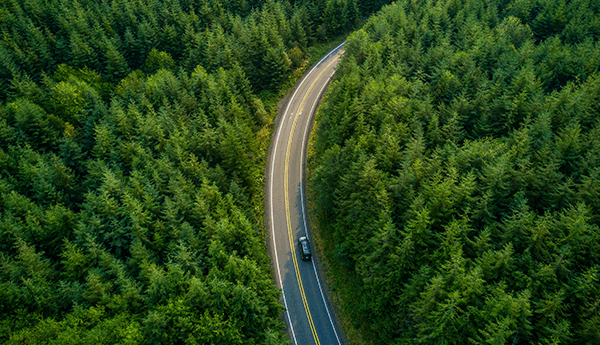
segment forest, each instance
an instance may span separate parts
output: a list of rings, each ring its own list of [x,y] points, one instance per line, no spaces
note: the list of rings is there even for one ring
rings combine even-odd
[[[0,2],[0,274],[0,344],[288,344],[281,317],[280,291],[275,286],[266,250],[263,220],[263,175],[278,99],[311,63],[317,45],[323,46],[357,26],[386,1],[329,0],[325,1],[226,0],[7,0]]]
[[[318,113],[309,164],[312,207],[332,273],[332,284],[356,343],[373,344],[600,344],[600,2],[593,0],[401,0],[383,8],[347,39],[346,52]]]

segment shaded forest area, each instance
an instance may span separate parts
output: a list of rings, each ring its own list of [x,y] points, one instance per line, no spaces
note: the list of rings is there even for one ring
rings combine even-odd
[[[334,288],[341,297],[346,316],[365,342],[375,344],[599,344],[600,336],[600,2],[592,0],[489,0],[406,0],[387,6],[348,38],[345,55],[318,115],[315,151],[311,157],[311,185],[321,234],[334,276]]]
[[[279,292],[274,285],[264,243],[262,207],[263,171],[275,112],[274,97],[309,65],[311,47],[354,28],[363,16],[379,8],[382,2],[343,0],[316,1],[202,0],[137,1],[133,0],[80,1],[72,0],[8,0],[0,2],[0,273],[0,342],[6,344],[287,344],[280,317]]]

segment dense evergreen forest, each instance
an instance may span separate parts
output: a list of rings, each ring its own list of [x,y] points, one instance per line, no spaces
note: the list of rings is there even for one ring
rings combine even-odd
[[[0,2],[0,258],[0,344],[287,344],[280,317],[282,309],[266,255],[262,210],[263,171],[275,112],[275,96],[309,66],[311,47],[352,29],[369,13],[380,8],[382,1],[330,0],[325,1],[225,0],[6,0]]]
[[[318,132],[311,164],[311,186],[321,234],[334,276],[334,285],[348,319],[367,344],[600,344],[600,2],[596,0],[403,0],[386,7],[347,39],[345,56],[317,117]]]

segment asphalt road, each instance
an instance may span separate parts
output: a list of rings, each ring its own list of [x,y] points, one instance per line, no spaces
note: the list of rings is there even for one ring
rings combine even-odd
[[[297,84],[285,107],[285,112],[278,117],[278,123],[274,131],[267,168],[266,193],[266,217],[270,232],[270,252],[273,259],[276,282],[283,292],[283,301],[286,311],[284,316],[288,329],[289,336],[294,345],[308,345],[345,344],[325,289],[323,278],[320,276],[318,259],[315,255],[314,246],[311,240],[313,258],[309,261],[302,261],[297,243],[298,237],[305,236],[311,239],[310,227],[308,219],[304,187],[305,152],[313,116],[320,98],[334,72],[343,51],[343,44],[334,49],[312,68]]]

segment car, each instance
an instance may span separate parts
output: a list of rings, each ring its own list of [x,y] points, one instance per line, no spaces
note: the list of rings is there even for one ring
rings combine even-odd
[[[309,242],[308,238],[307,238],[303,236],[298,239],[298,244],[300,251],[302,260],[311,260],[311,251]]]

